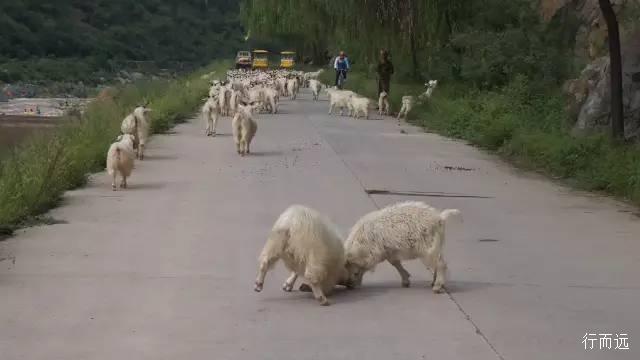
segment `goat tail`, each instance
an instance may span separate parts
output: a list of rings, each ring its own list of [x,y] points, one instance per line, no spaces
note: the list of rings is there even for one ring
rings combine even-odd
[[[462,215],[460,210],[456,209],[447,209],[443,211],[442,211],[440,215],[440,218],[445,222],[450,218],[455,218],[459,220],[460,221],[462,221]]]

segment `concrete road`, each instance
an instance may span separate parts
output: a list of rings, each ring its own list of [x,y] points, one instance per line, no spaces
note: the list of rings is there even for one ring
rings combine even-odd
[[[477,149],[385,119],[363,120],[326,116],[327,102],[314,103],[305,91],[297,102],[283,101],[280,116],[261,115],[252,155],[242,159],[235,153],[228,120],[222,121],[222,136],[205,138],[199,119],[177,127],[174,133],[153,138],[146,161],[138,163],[127,191],[112,192],[106,174],[97,174],[86,188],[67,193],[63,205],[49,214],[64,223],[27,229],[0,244],[0,352],[2,360],[159,359],[370,359],[512,359],[517,360],[640,359],[640,221],[637,210],[608,199],[572,191],[531,174],[520,173]],[[406,264],[414,280],[410,289],[400,288],[400,278],[389,264],[381,264],[359,290],[337,292],[330,307],[321,307],[306,293],[285,293],[279,289],[286,275],[282,265],[268,275],[263,293],[253,293],[257,256],[275,219],[289,204],[306,204],[328,214],[345,232],[363,213],[405,199],[423,200],[435,206],[461,209],[466,222],[450,225],[445,249],[451,272],[448,294],[433,294],[427,286],[430,276],[418,261]],[[596,350],[584,350],[584,333],[628,334],[630,350]]]

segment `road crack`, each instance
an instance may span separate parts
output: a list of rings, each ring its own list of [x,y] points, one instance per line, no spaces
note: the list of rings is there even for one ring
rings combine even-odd
[[[376,202],[371,195],[374,195],[369,191],[377,191],[375,190],[368,190],[362,181],[357,175],[344,158],[338,154],[338,153],[328,140],[324,138],[312,119],[311,121],[309,121],[319,137],[323,139],[331,151],[338,157],[345,167],[351,174],[352,176],[358,183],[376,209],[380,209],[381,208]],[[474,327],[476,333],[489,347],[500,360],[506,360],[498,351],[494,345],[493,345],[471,317],[455,299],[445,288],[445,292],[458,309],[460,313],[462,313],[467,321]],[[438,196],[442,197],[444,196],[441,192]],[[435,196],[438,193],[430,193]],[[405,194],[399,193],[397,195],[403,195]],[[490,198],[488,197],[478,197],[481,198]],[[474,196],[465,196],[469,198]],[[412,196],[411,194],[406,196]]]

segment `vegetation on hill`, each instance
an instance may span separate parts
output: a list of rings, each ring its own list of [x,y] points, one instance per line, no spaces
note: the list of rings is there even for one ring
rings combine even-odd
[[[55,0],[47,1],[25,0],[0,1],[0,82],[14,82],[24,80],[95,80],[126,67],[135,68],[133,61],[151,61],[155,67],[176,69],[186,62],[192,68],[206,64],[217,58],[228,58],[236,51],[242,41],[242,30],[238,14],[239,6],[237,0],[139,0],[135,1],[121,0]]]

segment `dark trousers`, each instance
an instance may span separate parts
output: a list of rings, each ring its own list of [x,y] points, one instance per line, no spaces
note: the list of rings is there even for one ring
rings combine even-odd
[[[382,78],[378,79],[378,95],[384,91],[385,92],[388,94],[389,94],[390,88],[390,79],[380,79]]]
[[[341,72],[343,72],[343,76],[345,81],[347,78],[347,71],[345,70],[336,70],[335,84],[336,88],[338,86],[338,82],[339,78]]]

